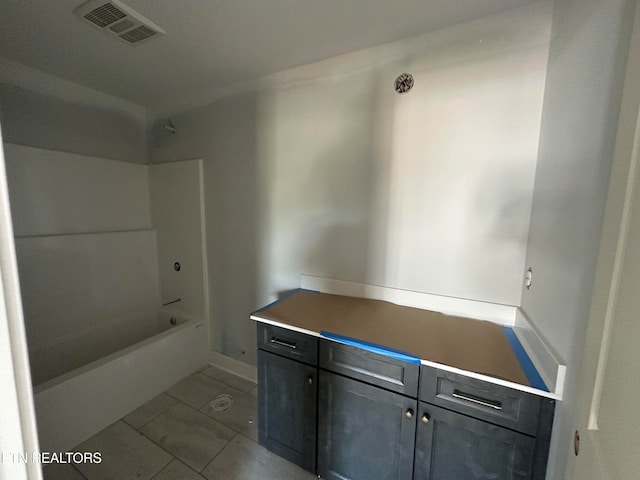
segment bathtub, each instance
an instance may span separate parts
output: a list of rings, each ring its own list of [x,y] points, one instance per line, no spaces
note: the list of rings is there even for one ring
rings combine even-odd
[[[138,313],[120,321],[65,339],[30,353],[40,447],[43,452],[66,452],[168,388],[206,363],[208,352],[206,325],[202,320],[190,317],[173,310],[164,309]]]

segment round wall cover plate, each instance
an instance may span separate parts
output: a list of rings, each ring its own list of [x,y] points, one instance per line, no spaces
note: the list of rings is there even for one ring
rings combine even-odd
[[[395,79],[395,91],[400,94],[403,94],[408,92],[413,88],[414,84],[414,79],[412,75],[407,73],[403,73]]]

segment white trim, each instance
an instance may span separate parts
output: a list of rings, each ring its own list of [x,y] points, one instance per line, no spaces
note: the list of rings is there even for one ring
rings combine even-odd
[[[0,275],[0,389],[3,393],[0,402],[0,428],[3,433],[0,437],[0,456],[4,454],[7,459],[9,454],[17,455],[25,453],[24,437],[20,420],[20,403],[17,390],[19,380],[13,360],[13,347],[8,325],[9,321],[4,292],[4,283]],[[28,479],[26,465],[16,464],[12,462],[3,462],[0,457],[0,478]],[[31,453],[26,454],[31,458]]]
[[[39,448],[25,330],[14,241],[2,140],[0,131],[0,357],[0,390],[2,394],[0,401],[0,452],[26,453],[30,455],[39,452]],[[41,466],[36,463],[4,463],[0,461],[0,478],[42,480]]]
[[[198,170],[199,174],[200,217],[201,238],[202,252],[203,278],[204,319],[206,320],[208,336],[207,343],[210,350],[212,342],[211,335],[209,329],[211,324],[209,278],[208,263],[206,216],[205,208],[206,200],[205,195],[204,168],[202,159],[197,159]]]
[[[301,288],[326,293],[388,301],[400,305],[430,310],[453,316],[457,316],[480,320],[485,320],[505,326],[514,326],[516,317],[516,307],[460,298],[450,297],[426,293],[372,285],[329,279],[301,274]]]
[[[0,58],[0,82],[6,83],[15,86],[40,94],[79,104],[90,106],[121,113],[133,118],[141,125],[147,125],[147,111],[145,107],[137,104],[105,93],[55,76],[10,60]]]
[[[555,396],[551,398],[562,399],[563,395],[566,372],[566,367],[543,339],[527,315],[519,308],[516,313],[516,322],[513,330],[521,344],[543,380],[550,390]]]
[[[617,225],[617,239],[606,304],[603,326],[589,414],[588,425],[589,430],[598,430],[598,419],[611,339],[618,301],[618,294],[627,247],[634,200],[637,193],[637,182],[640,166],[640,112],[638,108],[637,81],[640,74],[640,62],[638,62],[638,54],[640,50],[640,9],[636,8],[635,22],[630,43],[626,75],[622,101],[622,110],[619,119],[613,170],[609,187],[609,197],[613,196],[612,191],[624,184],[624,197],[619,225]],[[624,128],[623,124],[625,120],[634,125]],[[635,109],[632,113],[625,115],[627,108]],[[628,158],[628,170],[623,169]],[[616,174],[620,163],[620,173]],[[628,149],[629,142],[631,146],[630,153]],[[608,202],[614,201],[609,198]]]
[[[249,380],[257,384],[257,367],[248,364],[218,352],[210,351],[209,354],[209,364],[216,367],[231,373],[242,378]]]

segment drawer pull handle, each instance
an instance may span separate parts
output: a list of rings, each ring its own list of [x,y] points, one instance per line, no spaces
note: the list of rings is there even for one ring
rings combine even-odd
[[[459,390],[454,390],[452,394],[453,397],[459,399],[491,408],[498,410],[502,410],[502,406],[500,402],[487,400],[478,398],[458,391]]]
[[[430,418],[427,413],[423,414],[423,415],[421,419],[423,424],[428,424],[430,420]]]
[[[292,349],[296,349],[297,347],[295,343],[290,343],[280,340],[275,337],[272,337],[270,341],[270,343],[271,343],[282,346]]]
[[[411,419],[413,417],[414,413],[412,409],[408,409],[405,413],[405,417],[409,419]]]

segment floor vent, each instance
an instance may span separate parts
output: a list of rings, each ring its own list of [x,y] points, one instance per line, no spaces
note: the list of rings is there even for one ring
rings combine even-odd
[[[90,0],[74,10],[76,15],[103,31],[116,37],[129,44],[139,44],[166,32],[162,29],[140,14],[117,0]]]

